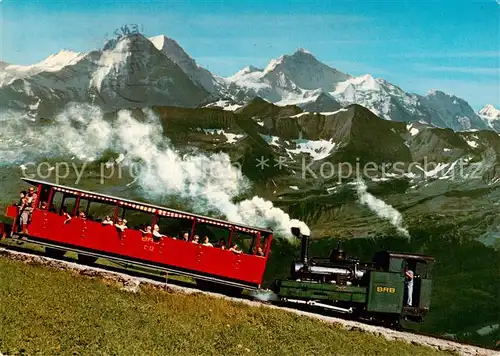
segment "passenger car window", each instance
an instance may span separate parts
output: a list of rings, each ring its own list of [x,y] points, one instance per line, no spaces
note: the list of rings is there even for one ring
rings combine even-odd
[[[233,233],[232,237],[231,244],[237,243],[242,252],[248,254],[253,254],[254,252],[253,250],[256,238],[256,235],[236,230]]]
[[[200,242],[203,242],[204,236],[208,236],[210,242],[214,246],[219,246],[219,242],[224,241],[224,244],[226,247],[229,239],[230,232],[229,228],[222,227],[200,222],[201,223],[196,223],[194,233],[198,235],[200,239]]]

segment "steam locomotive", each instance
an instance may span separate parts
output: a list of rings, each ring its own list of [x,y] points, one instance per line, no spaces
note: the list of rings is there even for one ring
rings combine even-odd
[[[301,240],[300,260],[292,263],[289,278],[275,280],[270,289],[275,293],[279,301],[286,304],[290,303],[325,309],[350,315],[354,318],[377,322],[390,327],[399,327],[402,320],[421,323],[429,310],[432,285],[431,271],[435,260],[429,256],[382,251],[375,254],[371,262],[362,263],[357,259],[347,257],[340,243],[331,252],[329,258],[309,258],[309,236],[302,234],[298,228],[292,228],[292,234]]]

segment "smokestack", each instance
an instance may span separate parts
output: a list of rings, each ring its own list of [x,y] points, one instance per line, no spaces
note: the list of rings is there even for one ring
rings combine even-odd
[[[309,240],[309,236],[303,235],[302,235],[301,254],[301,262],[305,265],[307,265],[308,261],[308,250]]]
[[[305,235],[301,233],[300,228],[294,226],[291,230],[292,234],[296,237],[300,239],[301,239],[301,254],[300,258],[301,262],[305,265],[307,265],[308,261],[308,256],[309,238],[309,234]]]

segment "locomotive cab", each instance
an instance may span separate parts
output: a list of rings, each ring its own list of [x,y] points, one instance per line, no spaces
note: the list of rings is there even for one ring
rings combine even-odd
[[[398,291],[398,298],[400,302],[396,308],[400,310],[406,320],[421,321],[429,310],[432,288],[432,268],[435,261],[432,257],[422,255],[410,254],[405,254],[385,251],[377,253],[374,257],[373,261],[376,265],[377,273],[388,275],[391,282],[391,286],[387,290]],[[385,290],[381,288],[377,285],[378,290]],[[377,289],[371,291],[375,294]]]

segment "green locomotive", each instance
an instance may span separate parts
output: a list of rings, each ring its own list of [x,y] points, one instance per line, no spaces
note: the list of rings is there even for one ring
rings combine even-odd
[[[293,261],[291,268],[291,276],[286,279],[275,280],[271,288],[281,302],[308,305],[351,315],[355,318],[375,321],[397,328],[402,320],[417,322],[422,322],[430,307],[432,283],[431,273],[435,259],[428,256],[390,252],[385,251],[377,253],[369,263],[361,263],[358,259],[347,258],[339,243],[338,248],[332,250],[329,258],[308,258],[309,236],[303,236],[298,228],[293,228],[292,233],[302,240],[300,261]]]

